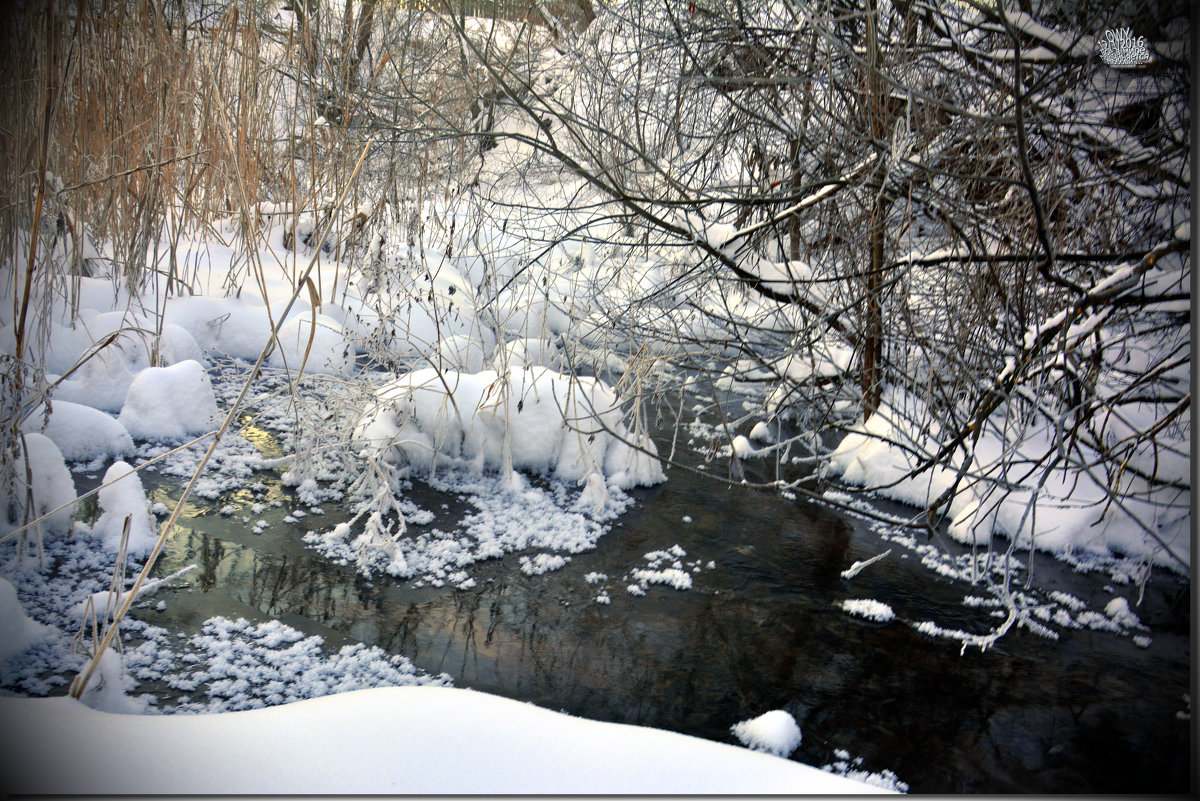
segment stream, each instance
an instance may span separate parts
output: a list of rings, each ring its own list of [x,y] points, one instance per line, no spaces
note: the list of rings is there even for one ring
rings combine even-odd
[[[590,551],[578,553],[563,568],[532,577],[519,571],[517,554],[472,565],[473,588],[417,586],[382,575],[366,581],[350,566],[333,565],[301,542],[303,532],[326,530],[349,516],[329,504],[324,513],[285,523],[291,495],[268,470],[260,479],[283,505],[257,514],[271,523],[259,533],[219,508],[239,498],[196,503],[155,567],[156,576],[198,565],[135,613],[140,620],[186,634],[216,615],[259,622],[275,618],[334,647],[360,642],[405,656],[426,672],[451,674],[453,683],[592,719],[650,726],[731,743],[730,725],[777,708],[792,713],[805,735],[792,760],[819,766],[850,758],[855,770],[892,772],[915,793],[1188,792],[1190,771],[1190,584],[1163,569],[1153,573],[1137,606],[1135,585],[1116,585],[1106,573],[1083,574],[1043,553],[1034,556],[1034,586],[1071,594],[1099,611],[1115,595],[1126,597],[1147,629],[1141,647],[1127,634],[1061,627],[1056,641],[1016,627],[987,652],[917,631],[915,622],[931,620],[944,629],[985,632],[999,621],[963,603],[965,596],[986,594],[980,587],[935,573],[903,541],[885,542],[870,520],[771,493],[732,488],[682,470],[670,470],[665,485],[632,492],[637,502]],[[674,549],[693,580],[690,590],[651,584],[642,595],[629,592],[631,570],[648,566],[647,554]],[[852,597],[888,603],[897,617],[885,624],[850,615],[837,605]],[[452,515],[466,503],[416,482],[409,495],[422,508],[446,508]],[[178,497],[178,484],[149,471],[142,475],[153,501]],[[848,581],[841,572],[890,548],[892,553]],[[175,693],[164,686],[142,686],[167,704]],[[912,510],[882,502],[875,506],[902,516]]]

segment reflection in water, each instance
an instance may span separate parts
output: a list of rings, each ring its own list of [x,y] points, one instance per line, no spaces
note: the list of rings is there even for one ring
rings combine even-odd
[[[1179,581],[1157,577],[1139,614],[1154,629],[1151,649],[1138,649],[1127,637],[1068,630],[1057,643],[1017,630],[988,652],[960,655],[957,643],[923,636],[901,621],[881,625],[848,616],[834,605],[844,598],[875,598],[891,605],[902,620],[937,620],[947,627],[980,629],[979,615],[960,603],[971,587],[932,577],[912,559],[888,558],[848,582],[839,576],[843,569],[882,550],[876,536],[825,510],[784,501],[776,496],[723,490],[678,473],[664,486],[640,493],[641,504],[590,552],[576,555],[564,569],[532,578],[515,570],[517,556],[473,567],[478,586],[466,591],[410,587],[386,578],[366,582],[350,568],[334,566],[299,544],[303,528],[328,528],[343,519],[332,513],[288,527],[277,510],[267,531],[255,536],[236,520],[210,514],[193,518],[156,568],[161,574],[198,562],[193,587],[171,599],[165,612],[141,612],[147,620],[179,629],[213,615],[273,617],[326,639],[332,647],[359,640],[406,656],[425,671],[451,673],[456,683],[591,718],[654,726],[727,742],[737,721],[780,707],[795,715],[805,735],[794,759],[811,764],[829,764],[840,747],[863,759],[866,770],[891,769],[916,792],[1182,791],[1188,787],[1189,723],[1174,717],[1189,686],[1188,610],[1169,606]],[[654,585],[643,598],[627,594],[625,574],[644,563],[644,553],[677,545],[714,570],[700,569],[687,593]],[[1038,563],[1039,581],[1086,599],[1100,596],[1095,582],[1046,559]],[[591,585],[582,578],[593,570],[610,576],[606,583]],[[592,601],[601,588],[613,599],[607,606]]]

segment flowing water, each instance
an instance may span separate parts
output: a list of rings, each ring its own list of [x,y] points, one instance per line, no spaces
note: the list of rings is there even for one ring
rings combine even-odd
[[[633,493],[638,502],[591,551],[575,555],[564,568],[537,577],[520,573],[517,554],[472,566],[477,585],[466,590],[414,586],[385,577],[369,581],[322,558],[300,542],[304,530],[326,530],[346,517],[333,508],[290,525],[281,521],[290,505],[261,514],[272,522],[261,535],[201,504],[168,546],[156,574],[198,564],[159,609],[138,610],[139,618],[176,630],[196,630],[213,615],[280,620],[335,647],[361,641],[407,657],[425,671],[450,673],[454,683],[594,719],[652,726],[731,743],[730,725],[780,707],[794,715],[805,736],[792,760],[830,765],[841,748],[862,760],[856,768],[876,772],[889,768],[914,792],[1188,792],[1191,723],[1187,718],[1190,677],[1190,585],[1178,577],[1155,572],[1136,611],[1149,628],[1150,646],[1137,647],[1130,636],[1089,630],[1061,630],[1057,642],[1016,628],[985,653],[920,633],[909,623],[931,619],[943,628],[986,631],[986,613],[962,605],[964,596],[982,594],[979,588],[932,573],[910,549],[887,543],[863,520],[774,494],[734,489],[677,469],[662,486]],[[1036,586],[1070,593],[1100,610],[1114,593],[1135,597],[1136,589],[1097,575],[1083,575],[1043,554],[1035,559]],[[645,553],[682,548],[694,583],[686,592],[653,584],[642,597],[627,592],[629,571],[646,565]],[[836,605],[845,598],[874,598],[893,607],[898,618],[882,624],[851,616]],[[425,509],[463,503],[418,485],[411,494]],[[890,547],[893,554],[847,581],[841,571]],[[179,490],[146,473],[147,487],[160,497]],[[287,491],[272,483],[270,493],[285,499]],[[593,600],[606,589],[610,604]],[[589,584],[590,573],[609,578]]]

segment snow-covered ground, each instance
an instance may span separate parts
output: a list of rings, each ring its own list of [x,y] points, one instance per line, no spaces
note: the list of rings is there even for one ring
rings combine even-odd
[[[0,715],[6,722],[0,757],[4,764],[5,790],[13,793],[102,794],[311,794],[373,793],[396,794],[864,794],[884,791],[871,784],[754,751],[654,729],[585,720],[469,690],[407,687],[363,690],[262,709],[216,715],[132,716],[99,712],[71,699],[0,699]]]
[[[717,342],[728,336],[713,319],[757,331],[799,331],[804,312],[739,291],[679,281],[687,253],[639,255],[566,237],[530,260],[529,253],[574,225],[569,199],[588,200],[581,181],[559,173],[527,184],[531,147],[503,140],[484,160],[479,197],[517,206],[564,206],[511,226],[470,220],[475,209],[429,201],[416,214],[451,222],[443,239],[385,245],[380,231],[354,263],[337,261],[323,243],[295,244],[318,231],[314,214],[295,221],[268,202],[256,208],[262,236],[243,242],[233,219],[175,241],[171,252],[188,273],[189,293],[169,292],[154,275],[139,287],[111,278],[77,277],[43,322],[49,335],[27,355],[58,386],[20,411],[22,469],[11,488],[17,510],[41,519],[33,526],[0,519],[5,578],[0,578],[0,675],[10,687],[39,696],[86,659],[71,635],[109,617],[157,540],[166,509],[154,509],[134,468],[187,480],[223,420],[233,423],[193,493],[211,501],[243,492],[247,503],[222,510],[260,534],[269,497],[261,474],[278,469],[296,497],[289,521],[323,514],[322,505],[339,504],[353,516],[304,537],[308,548],[371,579],[470,590],[478,562],[510,555],[530,578],[560,569],[599,541],[633,502],[626,491],[667,479],[636,400],[637,382],[661,379],[672,334]],[[26,779],[17,792],[506,792],[823,793],[868,791],[866,786],[785,760],[666,732],[591,722],[448,686],[452,678],[420,673],[403,657],[363,646],[325,655],[318,640],[282,625],[214,617],[186,645],[136,619],[124,624],[142,643],[102,662],[85,701],[3,698],[0,711],[13,726],[3,753]],[[1041,548],[1128,585],[1146,579],[1152,566],[1191,565],[1185,490],[1135,497],[1118,515],[1105,502],[1108,485],[1049,468],[1036,488],[1017,468],[1048,446],[1048,432],[1022,429],[1012,442],[1003,414],[991,420],[959,473],[950,463],[911,478],[914,456],[938,451],[937,431],[912,428],[925,411],[896,391],[866,423],[856,425],[823,465],[824,475],[919,507],[949,488],[950,535],[982,550],[954,559],[892,527],[876,530],[938,575],[1004,587],[1003,597],[966,597],[962,604],[1051,638],[1058,629],[1087,628],[1149,640],[1136,614],[1116,591],[1101,613],[1067,594],[1008,589],[1017,548]],[[833,335],[800,353],[783,347],[732,362],[710,389],[760,395],[752,412],[706,441],[733,465],[786,451],[771,433],[788,411],[788,386],[851,371],[855,351]],[[588,574],[595,603],[607,607],[617,592],[640,598],[655,584],[683,592],[715,567],[675,546],[649,551],[623,575]],[[808,264],[743,254],[728,243],[747,231],[686,216],[679,224],[778,291],[807,288],[819,308],[829,303]],[[845,614],[985,647],[994,640],[901,614],[876,598],[841,600]],[[786,757],[801,741],[795,722],[770,712],[732,729],[747,746]],[[170,710],[221,715],[116,716],[95,710],[145,711],[145,701],[126,694],[138,679],[205,693]],[[1188,476],[1182,433],[1168,448],[1141,447],[1129,458],[1182,486]],[[473,511],[449,522],[405,497],[417,480],[461,496]],[[75,520],[77,473],[104,471],[95,514]],[[1164,292],[1191,276],[1176,253],[1139,280]],[[1105,328],[1090,318],[1064,330],[1064,349]],[[232,408],[253,361],[266,366],[241,408]],[[0,320],[0,352],[14,354],[18,338],[12,320]],[[0,306],[14,309],[20,269],[0,289]],[[496,125],[530,137],[539,131],[502,114]],[[1150,425],[1154,417],[1133,415],[1113,436]],[[254,412],[259,430],[240,429],[243,411]],[[1094,291],[1129,277],[1119,266]],[[830,491],[828,500],[851,507],[864,503]],[[106,591],[114,560],[120,563],[115,594]],[[846,568],[847,581],[871,565],[871,559]],[[697,417],[689,433],[718,427]]]

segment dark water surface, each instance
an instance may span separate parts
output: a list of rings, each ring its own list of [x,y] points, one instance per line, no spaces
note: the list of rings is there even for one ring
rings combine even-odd
[[[884,543],[864,522],[773,494],[731,489],[675,469],[665,485],[637,493],[638,503],[591,552],[578,554],[562,569],[533,578],[518,571],[518,554],[471,567],[478,585],[468,590],[417,588],[383,577],[366,582],[349,567],[334,566],[300,542],[304,530],[327,530],[343,518],[331,507],[294,525],[279,522],[290,505],[263,514],[272,524],[260,535],[214,511],[192,518],[168,546],[155,573],[198,564],[163,611],[139,610],[138,617],[175,630],[197,630],[208,616],[277,618],[336,647],[358,640],[406,656],[425,671],[450,673],[455,683],[593,719],[647,725],[732,743],[731,724],[782,707],[796,717],[805,737],[792,759],[817,766],[835,761],[835,748],[862,758],[861,770],[891,770],[915,792],[1189,792],[1190,721],[1182,716],[1190,686],[1190,606],[1186,581],[1160,571],[1150,580],[1142,606],[1133,607],[1135,588],[1080,574],[1046,556],[1037,557],[1037,586],[1069,592],[1099,611],[1114,593],[1124,595],[1150,630],[1151,645],[1140,649],[1130,637],[1085,630],[1061,630],[1058,642],[1016,628],[986,653],[916,632],[906,621],[932,620],[944,628],[985,632],[987,612],[962,606],[964,595],[985,595],[981,588],[935,576],[903,548]],[[678,545],[703,565],[688,592],[654,584],[643,598],[627,594],[625,573],[645,565],[644,554]],[[884,625],[849,616],[835,605],[846,598],[873,598],[891,605],[898,619]],[[846,581],[840,572],[890,547],[893,555]],[[455,501],[421,486],[410,495],[426,509]],[[583,577],[592,571],[608,574],[608,581],[589,585]],[[592,600],[605,587],[611,604]],[[149,490],[161,479],[143,474]]]

